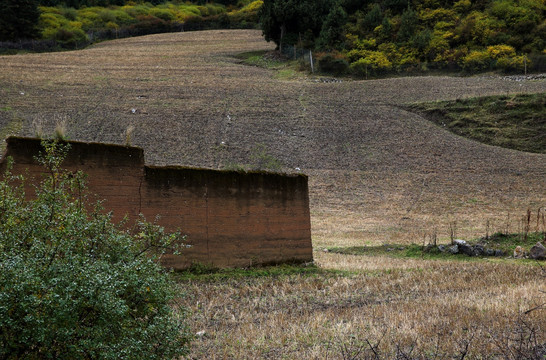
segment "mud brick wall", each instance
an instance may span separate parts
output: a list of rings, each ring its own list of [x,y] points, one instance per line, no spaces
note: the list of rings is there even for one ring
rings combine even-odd
[[[104,208],[114,213],[114,220],[119,221],[125,216],[130,217],[129,225],[135,221],[141,212],[149,221],[155,221],[169,231],[180,231],[187,236],[186,241],[191,247],[184,249],[181,255],[164,255],[163,262],[165,266],[181,269],[197,263],[221,267],[232,267],[289,262],[306,262],[312,260],[312,252],[307,177],[303,175],[284,175],[258,172],[246,173],[177,167],[159,167],[145,166],[143,150],[138,148],[94,143],[70,142],[71,148],[63,166],[72,171],[81,170],[88,175],[88,187],[92,200],[104,199]],[[41,150],[40,140],[12,137],[7,139],[7,150],[0,160],[0,172],[4,170],[7,156],[14,158],[14,174],[26,174],[35,183],[45,170],[33,159]]]

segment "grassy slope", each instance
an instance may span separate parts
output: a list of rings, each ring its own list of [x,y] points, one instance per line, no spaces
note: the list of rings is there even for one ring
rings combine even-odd
[[[409,108],[418,111],[438,125],[442,126],[459,135],[470,138],[483,143],[523,151],[542,153],[546,153],[546,92],[537,94],[507,95],[449,101],[444,101],[413,104]]]

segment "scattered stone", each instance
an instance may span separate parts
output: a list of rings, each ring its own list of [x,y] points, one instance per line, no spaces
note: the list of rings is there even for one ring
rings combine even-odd
[[[546,247],[539,242],[535,245],[530,249],[529,256],[531,259],[540,260],[545,260],[546,258]]]
[[[387,252],[391,252],[395,250],[394,248],[387,248],[386,250]]]
[[[487,256],[491,256],[489,257],[495,256],[496,251],[492,249],[489,248],[485,250],[485,255]]]
[[[522,247],[521,246],[517,246],[515,249],[513,254],[514,258],[524,258],[525,256],[525,249]]]
[[[319,82],[326,83],[341,83],[342,81],[342,80],[334,78],[321,78],[320,77]]]
[[[473,247],[466,244],[466,241],[465,244],[459,244],[459,252],[465,254],[469,256],[474,256],[474,251]]]
[[[202,337],[206,335],[206,331],[204,330],[200,330],[202,331],[198,331],[196,334],[197,337]]]
[[[522,81],[539,80],[544,79],[546,78],[546,74],[531,74],[529,75],[516,75],[504,76],[503,79],[505,80],[521,82]]]
[[[452,254],[458,254],[459,252],[459,247],[458,245],[454,245],[448,248],[448,252]]]
[[[440,252],[445,252],[447,251],[447,247],[444,245],[440,245],[439,244],[438,249]]]
[[[467,242],[465,240],[459,239],[455,239],[453,242],[454,244],[459,245],[467,245]]]
[[[484,254],[485,252],[484,246],[480,244],[475,244],[473,248],[473,252],[474,256],[480,256]]]
[[[329,251],[330,250],[326,248],[322,250],[324,251],[322,252],[328,253]]]
[[[495,250],[495,255],[493,256],[499,257],[503,257],[505,255],[504,251],[500,250],[496,249],[498,250]]]

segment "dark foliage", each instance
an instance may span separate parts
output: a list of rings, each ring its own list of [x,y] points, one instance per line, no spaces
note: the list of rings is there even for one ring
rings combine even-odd
[[[36,38],[38,34],[36,27],[39,17],[39,12],[37,6],[37,2],[34,0],[0,0],[0,41],[7,41],[23,39],[29,39]]]
[[[134,236],[111,222],[111,216],[98,208],[90,214],[85,198],[83,174],[64,171],[60,165],[67,151],[66,147],[54,142],[43,142],[47,153],[39,159],[48,173],[32,200],[26,200],[22,177],[14,177],[7,171],[0,183],[0,359],[162,359],[179,357],[187,353],[188,335],[181,311],[172,309],[172,301],[177,296],[176,287],[156,260],[163,249],[179,239],[177,234],[166,235],[161,228],[144,222],[137,224]]]

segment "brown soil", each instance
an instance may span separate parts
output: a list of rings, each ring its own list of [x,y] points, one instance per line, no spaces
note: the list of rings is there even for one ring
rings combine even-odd
[[[263,41],[259,31],[207,31],[187,33],[163,34],[101,43],[82,51],[0,57],[0,134],[5,129],[16,129],[19,135],[52,134],[57,124],[65,127],[67,137],[75,140],[126,143],[128,136],[132,144],[145,149],[147,163],[153,165],[187,165],[200,167],[221,168],[255,163],[258,149],[266,149],[268,154],[282,163],[286,172],[302,171],[310,176],[311,214],[315,246],[338,245],[355,245],[372,242],[418,242],[436,231],[442,239],[448,237],[448,224],[456,222],[457,236],[469,237],[507,228],[518,231],[518,220],[528,208],[535,210],[546,204],[546,155],[525,153],[485,145],[456,136],[401,108],[409,102],[453,99],[497,94],[545,92],[546,79],[518,82],[496,77],[423,77],[329,83],[315,82],[311,75],[289,80],[276,79],[274,71],[241,64],[233,55],[248,51],[272,49],[273,45]],[[125,134],[133,127],[132,136]]]

